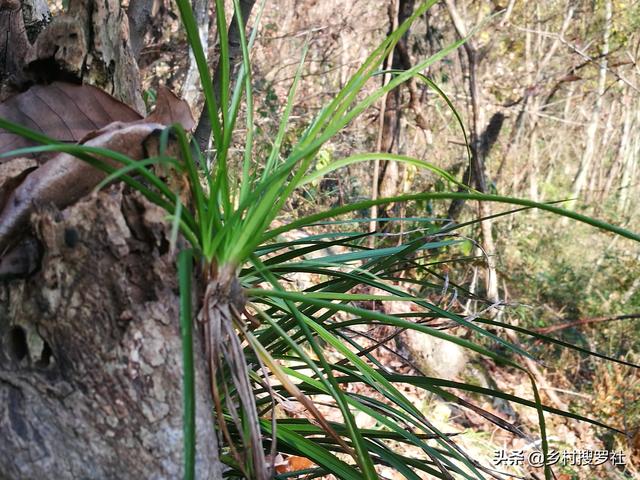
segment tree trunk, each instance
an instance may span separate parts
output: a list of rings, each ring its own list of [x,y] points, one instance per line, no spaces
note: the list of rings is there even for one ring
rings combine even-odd
[[[240,14],[245,28],[256,0],[239,0],[240,12],[235,11],[228,28],[229,59],[232,71],[231,72],[230,82],[233,88],[238,66],[242,59],[242,52],[240,38],[240,32],[236,16]],[[209,142],[211,135],[211,120],[208,116],[206,105],[202,111],[194,135],[195,139],[203,152],[209,149]],[[220,101],[220,91],[222,79],[222,65],[218,62],[213,74],[212,85],[216,101]],[[224,106],[221,108],[228,108]]]
[[[0,313],[0,479],[82,478],[87,479],[174,479],[183,476],[182,354],[178,318],[179,308],[174,254],[169,250],[170,227],[165,223],[166,212],[118,184],[60,211],[50,206],[39,207],[31,219],[33,249],[41,253],[36,270],[26,278],[2,279]],[[98,85],[122,101],[142,110],[137,67],[128,44],[126,18],[117,2],[71,1],[68,13],[57,18],[32,42],[25,34],[13,0],[0,0],[0,20],[20,27],[9,31],[7,46],[23,45],[26,50],[14,53],[14,59],[27,52],[23,64],[5,63],[0,74],[0,86],[20,90],[30,81],[63,79]],[[197,445],[196,474],[198,479],[220,479],[221,475],[206,368],[202,355],[196,355],[196,415]]]
[[[187,70],[182,87],[182,96],[192,108],[192,112],[196,110],[196,106],[201,103],[202,91],[200,87],[200,78],[196,60],[193,50],[189,49],[189,58]],[[198,29],[200,41],[203,47],[205,58],[208,58],[208,48],[205,48],[208,44],[210,24],[209,17],[209,0],[192,0],[192,8]]]
[[[632,97],[630,93],[630,88],[627,86],[621,101],[622,129],[616,150],[616,154],[606,175],[606,180],[600,196],[600,201],[603,202],[610,196],[614,180],[618,180],[625,164],[626,156],[630,148],[631,132],[631,128],[635,112]]]
[[[483,145],[483,138],[480,134],[484,122],[478,80],[479,53],[473,40],[469,39],[463,44],[467,56],[469,75],[468,82],[471,106],[471,120],[469,124],[471,146],[471,177],[479,192],[487,192],[487,186],[485,172],[485,155],[489,147]],[[479,218],[483,219],[480,224],[482,235],[482,248],[486,261],[486,294],[488,299],[493,302],[498,301],[498,283],[495,256],[495,248],[492,229],[491,214],[491,208],[489,202],[479,202],[478,209]],[[446,0],[445,3],[455,29],[459,37],[463,38],[467,36],[467,29],[463,19],[458,12],[454,0]],[[496,139],[504,119],[502,114],[497,112],[487,128],[487,133],[496,129]],[[491,128],[493,122],[500,126]],[[486,135],[487,142],[492,135]],[[451,211],[454,205],[452,202]]]
[[[144,38],[148,31],[153,21],[154,14],[154,0],[130,0],[127,12],[131,51],[136,59],[138,60],[144,43]]]
[[[607,59],[609,52],[609,40],[612,17],[612,4],[611,0],[606,0],[604,6],[605,10],[603,31],[602,52],[599,69],[599,73],[597,89],[595,93],[596,97],[589,124],[586,133],[586,142],[581,161],[572,188],[572,197],[578,197],[587,184],[588,175],[591,173],[591,167],[596,153],[597,135],[600,121],[603,99],[605,93],[607,69]]]
[[[394,151],[399,152],[399,142],[402,114],[402,89],[399,85],[386,96],[380,143],[380,151],[390,153]],[[380,197],[389,197],[397,195],[399,183],[399,170],[397,162],[382,161],[380,167],[380,175],[378,181],[378,189]],[[411,68],[407,52],[407,44],[409,32],[408,30],[395,47],[392,56],[391,69],[398,70]],[[397,12],[391,12],[398,15],[396,20],[391,19],[389,34],[411,16],[414,10],[414,0],[399,0]]]
[[[119,100],[131,106],[143,115],[146,111],[140,90],[140,82],[137,64],[129,44],[128,31],[128,20],[117,0],[106,0],[102,2],[91,0],[71,0],[67,13],[55,17],[51,23],[41,32],[26,51],[17,52],[26,60],[25,70],[30,83],[46,83],[56,80],[73,81],[96,86],[104,90]],[[15,46],[9,46],[16,51]]]
[[[624,151],[622,167],[622,177],[620,183],[620,187],[618,201],[618,213],[626,216],[628,214],[627,210],[629,206],[629,202],[634,184],[637,171],[638,159],[640,152],[640,137],[637,133],[634,137],[633,142],[629,141]],[[640,112],[636,104],[635,117],[635,126],[640,125]]]
[[[380,122],[376,149],[380,152],[390,153],[398,149],[402,115],[401,105],[402,101],[402,86],[398,86],[383,96],[381,103]],[[375,159],[372,183],[372,199],[396,196],[399,183],[399,171],[397,162],[382,161]],[[388,36],[413,14],[415,0],[391,0],[388,13],[390,22],[388,32]],[[385,69],[410,69],[410,62],[406,49],[409,33],[409,29],[398,42],[386,60]],[[376,222],[382,210],[383,216],[387,216],[384,212],[392,209],[394,205],[390,204],[383,207],[372,206],[371,213],[370,231],[383,229],[385,222]],[[386,73],[383,78],[383,86],[391,80],[391,75]],[[372,247],[376,237],[371,237],[370,242]]]
[[[43,253],[40,269],[32,278],[10,281],[3,286],[0,314],[0,413],[0,478],[25,479],[58,478],[117,479],[180,478],[182,470],[181,346],[179,333],[175,259],[168,251],[169,232],[164,219],[165,212],[135,195],[126,195],[116,185],[61,212],[49,209],[37,213],[33,222]],[[197,373],[197,478],[221,478],[216,462],[216,440],[213,432],[205,364],[199,362]]]

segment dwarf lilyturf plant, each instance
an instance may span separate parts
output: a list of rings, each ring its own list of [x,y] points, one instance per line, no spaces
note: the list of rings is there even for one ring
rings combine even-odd
[[[161,155],[138,162],[110,150],[64,145],[0,119],[0,127],[50,145],[36,149],[65,150],[109,172],[105,184],[119,177],[167,212],[168,220],[189,245],[178,254],[184,370],[184,479],[195,478],[194,372],[192,338],[194,328],[203,335],[214,408],[212,423],[218,435],[226,476],[264,480],[274,477],[273,462],[278,451],[310,459],[310,467],[295,474],[311,478],[329,474],[347,480],[380,478],[380,467],[390,468],[413,480],[424,473],[440,479],[502,477],[463,451],[454,437],[441,430],[397,388],[404,382],[452,401],[459,399],[456,390],[499,398],[537,409],[543,454],[548,455],[544,412],[604,425],[542,404],[532,374],[514,358],[531,357],[530,353],[492,333],[496,328],[513,329],[510,325],[482,318],[471,321],[399,286],[397,273],[424,268],[416,258],[457,244],[457,227],[430,221],[428,233],[410,236],[401,245],[369,248],[364,233],[345,220],[342,231],[287,241],[285,233],[331,221],[339,225],[343,215],[390,203],[461,199],[502,203],[545,210],[640,242],[639,235],[551,204],[475,192],[428,192],[371,200],[337,207],[273,226],[296,189],[343,167],[376,160],[403,162],[432,171],[453,187],[457,182],[441,168],[420,159],[386,153],[361,153],[335,160],[320,169],[312,168],[320,148],[392,89],[414,77],[424,80],[453,108],[451,101],[421,72],[459,47],[464,40],[452,44],[406,71],[390,71],[391,81],[367,94],[363,93],[409,26],[436,2],[426,1],[373,51],[337,95],[325,105],[285,153],[283,145],[304,63],[304,53],[282,110],[277,134],[265,159],[254,153],[253,91],[250,50],[254,35],[246,39],[241,15],[235,15],[241,34],[242,63],[233,84],[223,0],[215,0],[221,71],[220,91],[215,91],[189,1],[176,0],[182,22],[198,66],[212,133],[212,153],[208,159],[179,124],[164,131],[160,143],[178,142],[180,158],[170,157],[161,147]],[[498,363],[519,369],[531,378],[534,398],[527,399],[474,385],[421,376],[394,374],[380,364],[354,331],[359,326],[383,325],[417,331],[454,343]],[[408,302],[424,317],[393,315],[362,307],[365,302]],[[174,191],[152,168],[159,163],[169,164],[186,181],[182,191]],[[324,280],[305,291],[293,290],[285,279],[294,272],[313,275]],[[463,339],[428,324],[438,318],[466,328],[481,342]],[[193,268],[203,287],[198,316],[191,310]],[[305,412],[303,419],[279,418],[275,411],[293,403]],[[328,421],[315,400],[320,397],[337,415],[341,421]],[[419,287],[437,291],[443,283],[436,278],[416,281]],[[527,435],[518,428],[487,414],[486,418],[517,435]],[[371,417],[378,428],[359,428],[355,415]],[[484,346],[488,340],[514,354],[508,358]],[[231,146],[243,143],[241,159],[233,156]],[[115,170],[99,158],[112,159],[124,166]],[[355,293],[360,285],[380,294]],[[331,246],[340,246],[345,253],[326,253]],[[554,341],[548,337],[519,329],[544,341]],[[245,120],[241,136],[237,127],[239,119]],[[552,478],[547,466],[544,477]]]

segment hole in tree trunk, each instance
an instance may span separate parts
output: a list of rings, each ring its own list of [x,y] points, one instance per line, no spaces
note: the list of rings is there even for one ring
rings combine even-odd
[[[51,360],[53,353],[51,348],[48,343],[44,341],[43,349],[42,350],[40,359],[36,362],[36,366],[40,368],[45,368],[49,366],[51,362]]]
[[[29,351],[27,341],[27,336],[25,330],[19,326],[13,326],[7,335],[8,350],[11,356],[15,361],[20,361],[28,355]]]

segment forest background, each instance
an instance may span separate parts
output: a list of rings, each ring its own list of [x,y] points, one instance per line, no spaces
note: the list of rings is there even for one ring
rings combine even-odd
[[[481,192],[550,202],[635,232],[639,230],[640,148],[640,3],[632,1],[580,0],[531,2],[439,1],[416,20],[386,61],[386,69],[405,70],[469,34],[465,44],[423,72],[447,97],[416,77],[390,92],[318,150],[312,167],[319,172],[338,159],[366,151],[387,152],[425,160]],[[445,288],[416,290],[418,294],[470,320],[488,314],[506,323],[555,338],[624,362],[612,363],[507,331],[504,338],[525,348],[545,364],[527,363],[548,405],[614,426],[627,435],[619,435],[562,418],[549,418],[548,435],[556,449],[623,450],[627,462],[597,471],[598,478],[637,478],[640,465],[640,375],[637,368],[640,337],[640,253],[633,241],[533,209],[500,216],[508,207],[459,200],[399,202],[353,213],[362,232],[377,230],[368,240],[370,246],[391,248],[439,226],[485,218],[453,233],[456,242],[429,253],[420,282],[432,276],[440,279]],[[255,156],[268,156],[304,50],[300,80],[282,145],[283,152],[291,149],[316,113],[345,86],[373,49],[415,11],[420,2],[409,0],[285,0],[266,3],[263,10],[249,0],[240,3],[254,8],[247,24],[257,30],[251,53],[255,106]],[[198,120],[204,102],[195,63],[174,4],[157,1],[128,4],[131,45],[140,68],[144,100],[152,105],[162,84],[182,94]],[[443,192],[453,187],[442,176],[408,163],[377,160],[373,163],[355,163],[295,189],[275,223],[276,227],[318,211],[370,199],[424,192]],[[377,360],[393,368],[504,390],[519,396],[532,396],[524,373],[507,368],[416,335],[403,335],[375,353]],[[446,428],[455,428],[465,449],[486,464],[499,449],[514,451],[529,444],[525,438],[515,439],[489,422],[487,415],[407,386],[405,394]],[[469,393],[482,409],[535,430],[538,423],[536,413]],[[219,55],[213,10],[205,1],[195,0],[192,5],[211,59]],[[337,223],[290,231],[282,240],[292,241],[322,232],[340,233],[345,225]],[[299,289],[312,288],[321,277],[298,273],[286,278]],[[375,75],[358,94],[363,97],[390,81],[391,73]],[[563,465],[562,478],[595,478],[589,468]],[[391,315],[404,313],[385,303],[370,301],[366,307]],[[391,333],[380,328],[370,331],[372,346]],[[322,254],[330,257],[346,253],[338,243]],[[210,147],[207,136],[195,136],[205,150]],[[463,338],[469,338],[465,328],[449,330]],[[502,347],[485,342],[484,346],[506,355]],[[131,12],[142,3],[148,7],[137,16]],[[375,427],[358,417],[362,428]],[[66,6],[51,4],[53,14]],[[376,295],[375,288],[358,292]]]

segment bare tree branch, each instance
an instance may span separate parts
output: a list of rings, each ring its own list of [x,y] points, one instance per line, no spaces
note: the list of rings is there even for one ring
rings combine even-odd
[[[234,12],[228,32],[229,50],[230,64],[232,65],[231,80],[235,78],[237,69],[233,68],[239,63],[242,53],[241,49],[240,36],[237,19],[238,12]],[[207,149],[211,133],[211,121],[208,116],[206,108],[204,108],[201,113],[194,136],[202,151]],[[241,0],[239,1],[243,24],[246,26],[248,19],[255,4],[255,0]],[[214,93],[219,101],[219,95],[222,72],[221,64],[218,63],[214,72],[213,79],[213,87]]]

